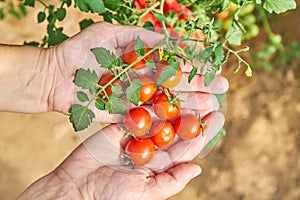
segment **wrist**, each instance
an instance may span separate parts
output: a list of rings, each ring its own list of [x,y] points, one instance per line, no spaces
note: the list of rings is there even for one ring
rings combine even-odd
[[[38,200],[57,199],[77,199],[79,200],[84,199],[81,195],[75,183],[68,179],[66,174],[57,173],[57,171],[56,170],[51,173],[43,177],[35,182],[31,185],[18,197],[17,196],[17,200],[23,200],[34,199]]]
[[[46,49],[28,46],[0,45],[0,89],[2,93],[0,100],[0,110],[5,111],[30,113],[43,112],[48,111],[48,97],[53,86],[53,77],[54,69],[49,65],[52,65],[52,60],[50,59],[51,53],[51,49]]]

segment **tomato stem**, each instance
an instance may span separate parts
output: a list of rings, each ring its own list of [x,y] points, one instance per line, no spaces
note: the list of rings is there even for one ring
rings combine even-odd
[[[124,160],[125,158],[124,165],[127,166],[131,166],[133,170],[135,166],[135,165],[133,161],[130,157],[129,155],[124,152],[121,152],[121,156]]]

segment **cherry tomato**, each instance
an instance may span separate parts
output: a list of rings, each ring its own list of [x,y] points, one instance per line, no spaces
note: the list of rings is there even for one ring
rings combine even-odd
[[[105,75],[100,79],[98,84],[102,86],[105,86],[113,77],[114,79],[114,75],[111,73]],[[124,85],[120,80],[121,79],[117,79],[112,82],[112,85],[120,85],[123,89]],[[110,85],[105,88],[106,95],[107,94],[109,97],[112,93],[112,86]],[[105,93],[101,92],[100,95],[103,96],[104,94]]]
[[[182,71],[180,66],[179,65],[177,72],[176,70],[176,74],[168,79],[168,80],[161,84],[160,85],[167,88],[172,88],[178,85],[181,79],[182,75]],[[168,62],[164,62],[158,66],[157,69],[155,78],[156,82],[159,78],[162,71],[165,67],[169,66]]]
[[[202,128],[200,122],[200,121],[197,116],[191,114],[187,114],[179,117],[175,122],[174,129],[176,134],[181,138],[185,140],[193,139],[194,138],[201,134]]]
[[[152,140],[157,147],[162,148],[166,147],[172,143],[175,137],[175,134],[173,126],[171,122],[167,121],[156,121],[152,126],[150,130],[150,135]]]
[[[159,118],[166,119],[172,119],[176,117],[179,113],[181,108],[181,105],[179,101],[175,99],[174,98],[173,100],[174,96],[171,92],[170,95],[171,99],[168,99],[168,97],[164,92],[159,94],[155,97],[155,98],[153,102],[153,108],[154,112]]]
[[[150,78],[146,76],[141,76],[138,78],[140,82],[142,82],[143,85],[140,90],[140,101],[142,102],[146,102],[150,100],[155,94],[157,90],[155,86],[155,85],[154,81]]]
[[[135,42],[131,42],[126,48],[124,52],[123,58],[125,63],[130,64],[137,60],[140,56],[135,52]],[[150,54],[143,59],[138,62],[134,65],[133,66],[134,69],[141,69],[145,67],[146,67],[146,61],[152,59],[152,54]],[[145,43],[145,53],[147,53],[150,49]]]
[[[216,18],[222,20],[226,20],[228,17],[229,19],[230,11],[228,8],[227,10],[225,10],[221,13],[217,13],[219,12],[215,13]]]
[[[145,135],[150,129],[152,124],[152,119],[150,114],[147,110],[142,107],[136,107],[129,110],[129,111],[125,116],[123,122],[124,126],[133,134],[137,137]]]
[[[127,144],[125,148],[125,151],[127,155],[129,155],[134,164],[135,165],[139,166],[147,164],[152,158],[154,154],[155,150],[155,146],[151,139],[147,138],[132,138]]]

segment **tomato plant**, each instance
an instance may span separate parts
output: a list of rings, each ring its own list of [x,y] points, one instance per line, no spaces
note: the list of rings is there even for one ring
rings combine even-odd
[[[200,135],[202,128],[200,119],[196,116],[191,114],[187,114],[185,115],[181,115],[175,122],[174,129],[176,134],[181,138],[187,140],[192,139]]]
[[[173,141],[175,137],[175,134],[173,126],[171,122],[167,121],[156,121],[152,126],[150,130],[150,135],[152,140],[157,147],[162,148],[169,146]]]
[[[154,154],[155,150],[155,146],[151,139],[147,138],[131,138],[129,142],[127,144],[125,148],[125,151],[126,153],[130,158],[134,165],[139,166],[147,164],[152,158]]]
[[[145,43],[143,47],[141,47],[137,45],[139,43],[135,42],[131,42],[126,48],[124,52],[123,57],[125,63],[130,64],[134,63],[141,55],[147,53],[150,49]],[[146,56],[141,60],[135,63],[133,66],[134,69],[141,69],[146,67],[146,61],[152,59],[152,54],[150,54]]]
[[[157,90],[157,89],[153,80],[147,76],[139,76],[138,79],[142,84],[142,85],[140,89],[140,101],[142,102],[146,102],[153,98]]]
[[[136,107],[131,109],[130,109],[128,113],[126,114],[124,118],[123,123],[126,129],[128,129],[133,135],[137,137],[145,135],[150,129],[152,124],[152,119],[149,112],[144,108],[142,107]]]
[[[112,82],[112,83],[108,85],[105,89],[105,93],[106,93],[105,95],[103,91],[102,93],[100,90],[100,96],[107,96],[107,97],[111,95],[113,93],[112,90],[112,85],[118,85],[122,87],[120,88],[124,88],[124,84],[119,80],[121,79],[117,79],[113,81]],[[104,86],[110,82],[114,77],[115,76],[111,73],[110,73],[108,74],[107,74],[100,78],[99,83],[98,83],[100,86]]]
[[[154,112],[159,118],[166,119],[172,119],[176,117],[177,117],[180,112],[181,108],[181,105],[177,97],[177,96],[172,93],[167,92],[162,92],[155,97],[153,103],[153,108]]]
[[[168,78],[167,80],[160,84],[162,86],[168,88],[172,88],[178,85],[181,79],[182,75],[182,71],[180,66],[178,66],[178,68],[174,75]],[[160,76],[161,76],[162,72],[169,64],[168,62],[164,62],[158,65],[160,66],[157,67],[156,76],[156,80],[157,82]]]

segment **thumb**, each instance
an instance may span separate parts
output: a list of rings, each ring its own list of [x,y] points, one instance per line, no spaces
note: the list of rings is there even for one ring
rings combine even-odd
[[[199,175],[202,171],[201,167],[195,164],[189,163],[185,164],[181,164],[174,167],[170,169],[166,172],[159,174],[155,176],[157,187],[159,190],[162,198],[168,198],[174,195],[182,190],[187,185],[189,181]]]

